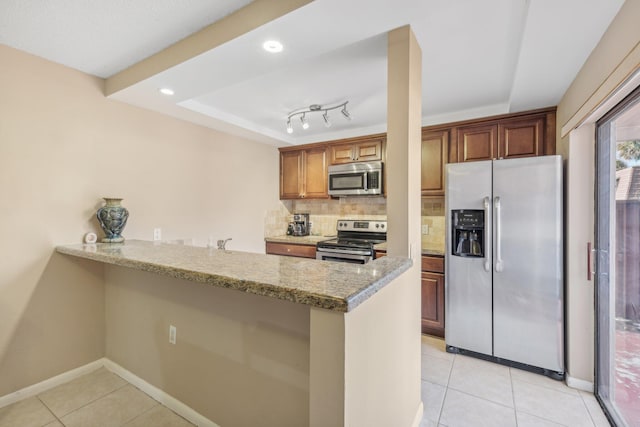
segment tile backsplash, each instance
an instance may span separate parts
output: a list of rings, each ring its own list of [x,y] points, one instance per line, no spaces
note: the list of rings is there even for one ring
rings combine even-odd
[[[339,218],[358,219],[387,220],[386,205],[387,200],[383,197],[348,197],[339,199],[321,200],[287,200],[281,201],[265,214],[265,237],[274,237],[286,234],[287,225],[292,219],[293,213],[310,213],[311,235],[331,236],[336,234],[336,223]],[[423,198],[421,204],[422,212],[421,225],[428,225],[428,234],[422,234],[422,247],[431,249],[444,250],[445,227],[444,208],[444,198]]]
[[[294,213],[310,213],[311,234],[328,236],[336,234],[336,224],[338,219],[361,219],[386,220],[386,199],[382,197],[345,197],[345,198],[325,200],[293,200],[281,201],[279,206],[273,210],[268,212],[265,221],[265,237],[270,237],[285,234],[288,222],[290,222]]]
[[[428,234],[421,234],[422,247],[426,249],[439,250],[444,251],[445,241],[445,220],[444,197],[440,198],[423,198],[421,201],[421,226],[427,226],[428,230]]]

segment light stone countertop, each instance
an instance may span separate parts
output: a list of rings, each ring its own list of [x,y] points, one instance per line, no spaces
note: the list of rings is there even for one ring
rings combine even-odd
[[[410,259],[395,257],[384,257],[364,265],[333,262],[274,255],[268,255],[245,252],[221,250],[191,246],[135,240],[119,244],[100,243],[91,245],[85,244],[58,246],[56,252],[96,261],[150,272],[172,277],[284,300],[326,309],[343,312],[351,311],[413,265]]]

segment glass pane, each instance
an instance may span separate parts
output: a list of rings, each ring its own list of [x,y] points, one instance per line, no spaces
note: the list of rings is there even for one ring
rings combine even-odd
[[[611,359],[613,363],[614,379],[613,402],[628,425],[640,425],[640,104],[637,104],[614,121],[616,141],[615,204],[614,234],[613,257],[615,277],[613,287],[615,326],[613,353]]]
[[[610,416],[621,427],[640,426],[640,94],[637,92],[613,111],[610,115],[598,128],[596,171],[597,186],[596,199],[596,246],[598,250],[596,259],[597,319],[597,361],[596,392]]]

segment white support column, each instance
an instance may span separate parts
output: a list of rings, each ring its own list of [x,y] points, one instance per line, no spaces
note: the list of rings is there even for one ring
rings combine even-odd
[[[421,67],[422,55],[421,50],[410,27],[404,26],[388,33],[388,83],[386,169],[387,189],[388,241],[388,254],[394,256],[403,256],[413,258],[416,269],[420,259],[420,183],[421,161]]]

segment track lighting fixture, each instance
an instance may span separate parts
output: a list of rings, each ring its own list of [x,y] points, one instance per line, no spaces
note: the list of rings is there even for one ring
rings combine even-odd
[[[309,128],[309,123],[306,114],[318,112],[322,114],[324,125],[328,128],[332,124],[329,118],[328,112],[332,110],[341,109],[341,113],[346,119],[351,120],[351,116],[347,109],[348,100],[345,102],[331,106],[324,106],[317,104],[313,104],[306,108],[300,109],[292,112],[288,115],[286,125],[287,133],[293,133],[293,129],[291,119],[296,116],[300,115],[300,120],[302,128],[306,130]]]

